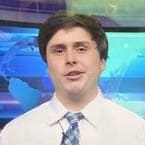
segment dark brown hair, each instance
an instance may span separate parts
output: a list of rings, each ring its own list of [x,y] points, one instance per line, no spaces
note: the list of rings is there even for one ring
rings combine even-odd
[[[46,62],[46,47],[49,41],[56,32],[61,29],[65,29],[74,27],[78,26],[83,28],[84,29],[89,32],[92,37],[92,38],[96,43],[98,47],[99,55],[100,53],[100,58],[106,60],[108,56],[108,41],[106,35],[102,26],[98,19],[94,16],[90,16],[81,14],[71,14],[64,12],[58,12],[58,13],[48,18],[46,22],[41,26],[39,33],[38,42],[39,46],[39,50],[42,57],[45,62]]]

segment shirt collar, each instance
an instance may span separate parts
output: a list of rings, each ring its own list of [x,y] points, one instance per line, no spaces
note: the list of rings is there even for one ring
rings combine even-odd
[[[50,125],[52,125],[56,123],[60,120],[64,118],[63,117],[68,111],[67,110],[59,100],[57,98],[55,93],[50,102],[50,104],[53,110],[54,114],[50,121]]]
[[[101,109],[103,97],[101,90],[98,87],[98,93],[94,100],[92,101],[83,109],[81,111],[85,118],[92,126],[97,127],[97,125],[101,117],[100,117],[102,113],[101,112],[102,109]],[[52,125],[56,123],[60,120],[63,119],[64,116],[68,111],[58,99],[57,98],[55,93],[50,102],[50,104],[52,107],[54,113],[50,120],[50,125]]]
[[[84,115],[86,120],[93,126],[94,126],[96,129],[98,124],[99,124],[98,122],[102,120],[100,119],[102,114],[102,109],[103,111],[102,107],[103,99],[104,98],[102,93],[100,89],[98,87],[98,93],[94,100],[92,101],[81,111],[83,115]]]

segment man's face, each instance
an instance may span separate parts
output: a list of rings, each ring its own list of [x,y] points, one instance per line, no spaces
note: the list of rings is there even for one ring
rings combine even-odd
[[[103,70],[104,66],[104,60],[100,59],[99,52],[98,52],[96,43],[92,39],[89,33],[84,29],[80,27],[72,27],[74,28],[66,29],[61,29],[56,32],[52,37],[48,43],[47,46],[46,51],[48,67],[49,73],[54,84],[56,92],[60,96],[68,94],[69,95],[76,95],[82,93],[88,93],[92,94],[91,92],[95,90],[96,90],[96,84],[102,70]]]

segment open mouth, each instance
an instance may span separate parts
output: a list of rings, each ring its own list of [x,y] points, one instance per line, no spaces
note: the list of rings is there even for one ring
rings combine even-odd
[[[69,72],[64,76],[68,79],[71,80],[77,80],[82,76],[83,72],[77,71],[71,71]]]

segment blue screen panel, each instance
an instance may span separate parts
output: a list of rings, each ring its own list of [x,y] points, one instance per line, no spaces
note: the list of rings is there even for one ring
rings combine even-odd
[[[145,32],[108,32],[107,35],[108,35],[109,43],[109,57],[107,61],[106,68],[103,73],[101,77],[100,84],[104,92],[109,98],[118,103],[139,114],[140,115],[145,116]]]
[[[13,118],[23,113],[45,101],[50,99],[54,91],[53,85],[49,77],[46,65],[42,60],[40,56],[38,48],[37,39],[39,28],[33,27],[0,26],[0,82],[0,118]],[[107,61],[105,70],[103,72],[99,83],[101,88],[106,96],[110,99],[122,105],[131,110],[144,117],[145,115],[145,40],[145,32],[115,32],[106,32],[109,40],[109,57]]]

